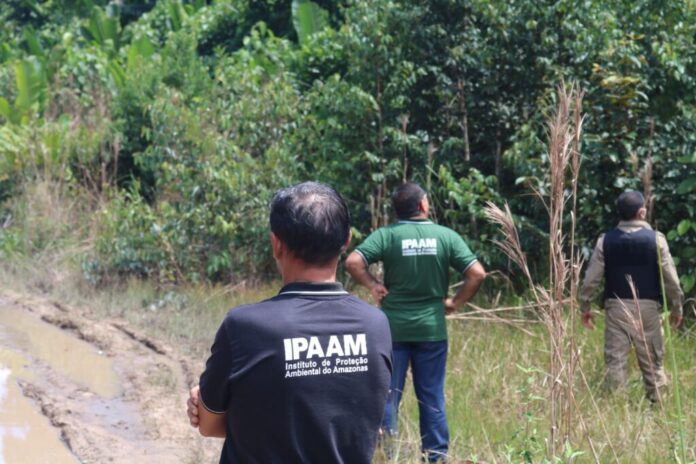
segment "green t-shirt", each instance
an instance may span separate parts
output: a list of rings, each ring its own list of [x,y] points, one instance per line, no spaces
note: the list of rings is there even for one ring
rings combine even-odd
[[[393,342],[421,341],[439,341],[447,339],[447,334],[443,300],[448,296],[449,276],[449,267],[464,273],[477,259],[463,239],[454,231],[426,220],[407,220],[381,228],[372,233],[356,250],[370,264],[380,261],[384,263],[384,283],[389,292],[382,302],[382,308],[389,319]]]

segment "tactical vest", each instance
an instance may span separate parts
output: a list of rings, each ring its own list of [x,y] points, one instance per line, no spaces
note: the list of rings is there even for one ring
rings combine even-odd
[[[633,295],[626,276],[631,275],[638,299],[647,299],[659,301],[661,298],[657,252],[656,234],[654,230],[644,228],[631,233],[616,228],[606,233],[603,242],[603,247],[605,262],[605,289],[604,298],[633,299]]]

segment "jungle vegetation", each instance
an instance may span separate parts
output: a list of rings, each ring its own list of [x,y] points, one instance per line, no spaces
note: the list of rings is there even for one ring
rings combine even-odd
[[[3,0],[0,5],[0,284],[91,307],[97,315],[123,317],[203,358],[211,334],[230,305],[273,294],[276,274],[267,239],[268,204],[276,189],[308,179],[329,183],[347,199],[353,218],[355,244],[376,228],[393,220],[388,193],[405,179],[419,182],[429,191],[434,219],[462,234],[491,274],[473,312],[451,321],[448,411],[453,432],[453,457],[491,462],[691,462],[696,456],[693,440],[685,433],[696,425],[693,326],[667,336],[674,386],[683,385],[684,402],[667,396],[658,411],[645,412],[640,382],[632,382],[626,401],[599,393],[602,371],[600,330],[575,339],[574,302],[582,259],[588,260],[598,235],[617,222],[613,201],[625,189],[641,190],[648,199],[648,221],[667,236],[687,297],[685,312],[693,315],[696,275],[696,3],[691,0]],[[571,148],[580,166],[558,168],[560,145],[548,142],[560,125],[549,125],[562,106],[565,89],[573,89],[571,126],[579,135]],[[404,462],[419,462],[415,398],[406,396],[404,410]],[[509,244],[507,256],[495,241]],[[491,308],[509,317],[488,316]]]
[[[542,249],[549,220],[542,204],[531,199],[530,191],[548,191],[545,118],[555,102],[555,86],[563,80],[585,90],[577,237],[587,259],[598,233],[615,223],[614,199],[628,187],[651,195],[650,221],[669,237],[686,292],[693,296],[696,279],[696,14],[693,2],[676,1],[411,1],[383,0],[268,1],[230,0],[203,1],[9,0],[0,5],[0,194],[3,201],[0,253],[26,254],[51,244],[51,237],[22,235],[12,228],[21,212],[17,200],[33,182],[48,182],[57,194],[77,197],[91,218],[80,231],[89,244],[80,260],[86,278],[96,284],[128,274],[164,282],[225,282],[272,276],[273,266],[262,236],[266,233],[266,205],[276,188],[310,178],[331,184],[350,201],[357,239],[390,219],[388,192],[405,179],[420,182],[430,190],[436,220],[460,231],[489,267],[514,276],[515,270],[489,242],[496,232],[484,219],[483,203],[507,201],[522,226],[521,239],[526,250]],[[542,252],[530,257],[533,272],[545,274],[547,258]]]

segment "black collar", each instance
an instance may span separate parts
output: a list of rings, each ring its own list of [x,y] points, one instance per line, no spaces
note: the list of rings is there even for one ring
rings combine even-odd
[[[306,295],[326,296],[347,295],[347,293],[340,282],[325,283],[309,282],[294,282],[288,284],[281,288],[279,295],[291,294]]]

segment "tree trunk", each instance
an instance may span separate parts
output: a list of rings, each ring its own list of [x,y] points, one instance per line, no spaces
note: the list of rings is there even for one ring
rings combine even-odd
[[[499,182],[502,168],[501,150],[502,152],[501,141],[501,133],[499,127],[496,131],[495,160],[495,175]]]
[[[402,114],[400,117],[401,127],[401,131],[404,141],[402,153],[402,182],[407,182],[408,178],[408,172],[409,162],[408,155],[407,132],[409,118],[407,114]]]
[[[471,159],[468,130],[468,114],[466,105],[465,82],[460,78],[457,83],[457,97],[459,105],[459,111],[461,119],[460,126],[464,143],[464,161],[468,163]]]

